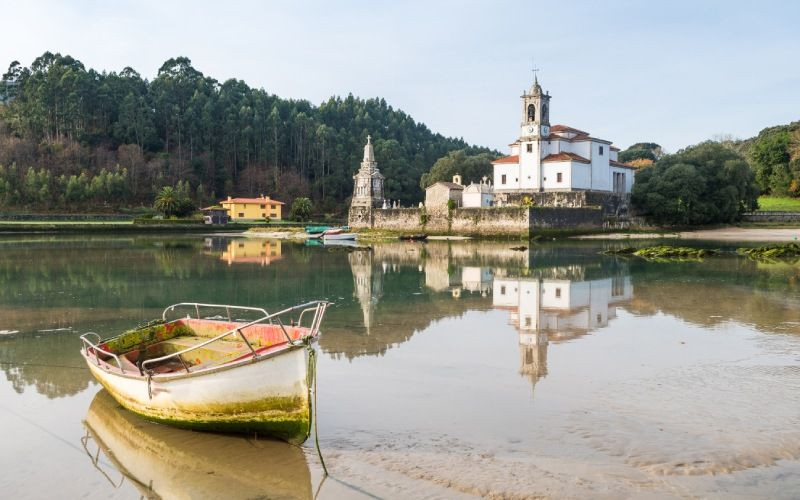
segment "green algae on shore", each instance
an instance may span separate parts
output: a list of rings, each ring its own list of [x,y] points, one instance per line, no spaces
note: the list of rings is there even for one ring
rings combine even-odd
[[[677,259],[700,259],[709,256],[716,255],[719,251],[715,249],[685,247],[681,247],[668,245],[658,245],[654,246],[640,248],[632,247],[626,247],[619,249],[612,249],[604,251],[603,254],[608,255],[630,255],[646,259],[655,260],[668,259],[672,260]]]
[[[774,260],[800,257],[800,244],[796,243],[789,243],[787,244],[775,244],[756,247],[742,247],[737,249],[737,253],[758,260]]]

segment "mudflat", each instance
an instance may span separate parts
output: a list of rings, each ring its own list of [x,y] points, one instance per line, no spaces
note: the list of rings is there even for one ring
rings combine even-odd
[[[722,228],[663,233],[617,233],[599,234],[575,236],[575,239],[607,240],[650,239],[662,238],[667,239],[715,240],[720,241],[794,241],[800,239],[800,228],[754,228],[727,227]]]

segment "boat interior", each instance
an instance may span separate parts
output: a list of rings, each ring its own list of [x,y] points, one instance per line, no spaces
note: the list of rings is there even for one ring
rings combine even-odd
[[[190,350],[155,363],[147,363],[146,368],[156,374],[190,372],[226,364],[257,355],[266,355],[289,347],[287,336],[294,341],[309,335],[309,329],[304,327],[274,324],[251,324],[224,320],[183,318],[166,323],[151,324],[123,334],[100,344],[97,359],[112,371],[121,371],[125,373],[143,375],[142,362]],[[200,345],[229,331],[234,332],[202,346]],[[116,357],[105,355],[101,351],[113,353]],[[89,353],[93,358],[95,353],[90,348]],[[121,366],[117,366],[117,358]]]

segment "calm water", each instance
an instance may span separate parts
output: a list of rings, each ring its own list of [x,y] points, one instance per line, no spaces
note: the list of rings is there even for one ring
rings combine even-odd
[[[601,244],[547,244],[524,251],[511,251],[512,243],[444,242],[375,244],[371,251],[349,251],[254,239],[195,237],[5,237],[0,240],[0,333],[0,351],[0,428],[2,432],[0,487],[3,497],[244,497],[319,498],[363,497],[416,498],[565,496],[572,497],[685,497],[689,496],[797,498],[800,494],[800,265],[761,264],[731,256],[698,262],[654,263],[600,256]],[[311,440],[302,448],[252,438],[196,433],[150,424],[117,407],[91,378],[78,353],[80,334],[92,330],[106,337],[160,315],[163,306],[180,301],[221,302],[277,308],[323,297],[337,303],[327,316],[318,348],[320,439],[332,477],[323,483]]]

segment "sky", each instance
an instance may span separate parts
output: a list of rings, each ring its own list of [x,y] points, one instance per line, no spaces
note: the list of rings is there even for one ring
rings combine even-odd
[[[530,88],[534,64],[541,84],[551,95],[551,124],[567,124],[624,147],[639,141],[657,142],[670,152],[723,134],[746,139],[765,127],[800,120],[800,1],[674,0],[540,1],[413,1],[205,1],[0,0],[0,70],[17,60],[26,66],[45,51],[66,53],[99,71],[119,71],[129,65],[151,80],[165,60],[181,55],[191,58],[194,68],[220,81],[236,78],[285,98],[306,99],[317,105],[331,96],[381,97],[436,132],[504,151],[519,134],[522,90]]]

